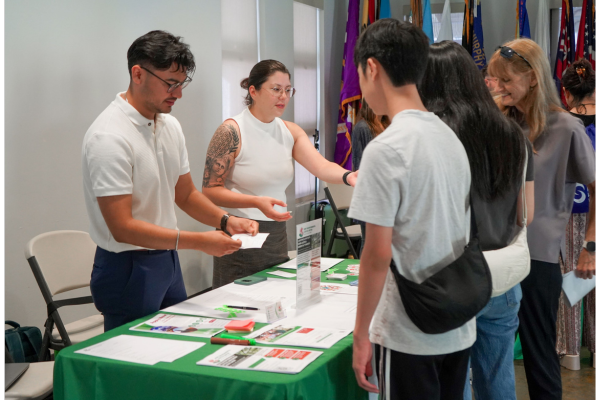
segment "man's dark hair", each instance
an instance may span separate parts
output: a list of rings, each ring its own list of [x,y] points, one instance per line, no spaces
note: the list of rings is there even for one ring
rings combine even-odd
[[[128,66],[130,77],[133,66],[138,65],[146,67],[151,66],[156,69],[161,70],[167,70],[171,68],[174,62],[177,66],[179,71],[185,72],[188,76],[193,74],[195,67],[194,57],[189,48],[188,44],[183,43],[182,37],[173,35],[165,31],[156,30],[148,33],[136,39],[129,48],[127,52]]]
[[[429,59],[422,81],[417,87],[425,108],[434,113],[453,130],[464,146],[470,165],[474,192],[488,202],[507,195],[514,187],[516,182],[520,185],[526,148],[525,137],[519,125],[502,114],[485,84],[476,65],[468,52],[461,45],[449,40],[431,45]]]
[[[374,58],[379,62],[395,87],[411,84],[419,84],[427,65],[429,46],[429,39],[421,29],[410,23],[399,21],[395,19],[381,19],[370,25],[361,35],[356,44],[354,55],[354,62],[357,67],[360,65],[364,74],[368,58]]]

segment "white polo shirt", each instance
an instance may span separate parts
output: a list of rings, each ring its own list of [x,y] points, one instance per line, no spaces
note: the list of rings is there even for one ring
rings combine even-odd
[[[180,176],[190,172],[184,135],[177,119],[167,114],[157,114],[156,121],[145,118],[136,109],[123,99],[120,92],[114,100],[98,117],[92,124],[85,135],[82,148],[82,167],[85,203],[90,221],[90,236],[98,246],[108,251],[117,252],[140,249],[140,247],[116,241],[110,232],[102,215],[96,197],[132,194],[132,214],[133,218],[167,228],[174,229],[178,226],[175,211],[175,187]]]

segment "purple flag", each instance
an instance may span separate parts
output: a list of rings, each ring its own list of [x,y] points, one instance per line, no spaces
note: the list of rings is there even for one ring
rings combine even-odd
[[[357,70],[353,60],[355,45],[358,37],[359,29],[359,14],[360,0],[349,0],[348,17],[346,31],[346,39],[344,47],[344,52],[339,114],[334,162],[349,170],[352,170],[351,156],[351,133],[355,122],[358,105],[361,95]]]

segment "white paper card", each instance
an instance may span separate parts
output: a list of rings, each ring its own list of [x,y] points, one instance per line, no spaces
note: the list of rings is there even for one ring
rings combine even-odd
[[[286,324],[285,321],[281,323],[266,326],[246,337],[254,338],[257,343],[273,345],[278,345],[295,346],[327,349],[352,332],[352,330],[344,330],[324,328],[316,328],[304,326],[298,326]]]
[[[573,306],[592,290],[595,288],[596,277],[594,276],[590,279],[585,279],[579,278],[575,276],[575,271],[571,271],[563,275],[563,280],[562,289],[568,302],[571,307]]]
[[[124,335],[120,335],[97,344],[82,349],[75,352],[75,353],[123,361],[149,365],[153,365],[161,361],[166,362],[171,362],[200,348],[206,343],[164,339],[136,336]]]
[[[257,233],[255,237],[249,234],[235,234],[230,237],[235,240],[241,240],[242,242],[241,249],[261,248],[267,238],[270,233]]]
[[[227,345],[196,363],[200,365],[213,366],[234,369],[295,374],[300,372],[308,365],[321,355],[322,351],[312,351],[296,349],[267,347]]]
[[[272,323],[280,320],[287,317],[287,315],[284,307],[282,305],[280,300],[274,303],[266,306],[266,315],[268,323]]]
[[[269,274],[282,277],[285,278],[291,278],[296,277],[296,274],[291,273],[283,271],[273,271],[271,272],[267,272],[267,274]]]

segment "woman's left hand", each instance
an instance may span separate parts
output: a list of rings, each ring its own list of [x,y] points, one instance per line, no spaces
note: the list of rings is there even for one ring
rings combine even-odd
[[[357,169],[357,171],[350,173],[346,178],[347,182],[353,187],[355,187],[359,171]]]
[[[595,274],[595,253],[591,253],[584,249],[580,253],[579,259],[577,264],[577,268],[575,271],[575,275],[580,278],[587,279],[591,279]]]

